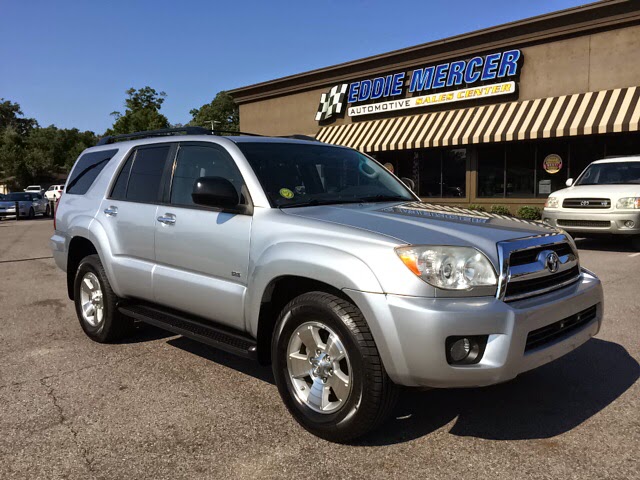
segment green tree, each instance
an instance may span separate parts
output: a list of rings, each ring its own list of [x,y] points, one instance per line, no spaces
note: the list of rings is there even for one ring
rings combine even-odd
[[[115,111],[110,114],[116,118],[113,126],[107,130],[106,135],[123,134],[156,129],[168,128],[170,124],[166,116],[160,113],[161,106],[165,100],[166,92],[159,92],[148,86],[139,89],[131,88],[125,92],[128,97],[125,101],[126,110],[124,114]]]
[[[235,132],[239,131],[239,110],[232,97],[224,91],[220,91],[210,103],[203,105],[199,108],[193,109],[190,112],[192,119],[188,124],[192,126],[202,126],[212,128],[215,130],[222,130]]]
[[[23,113],[19,104],[0,98],[0,130],[3,130],[8,127],[12,127],[21,135],[26,135],[31,129],[35,128],[39,125],[36,120],[32,118],[21,118]]]

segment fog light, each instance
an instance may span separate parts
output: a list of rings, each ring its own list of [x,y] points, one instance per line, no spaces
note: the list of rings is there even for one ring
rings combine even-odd
[[[547,225],[551,225],[551,219],[549,218],[544,218],[543,221],[543,223]]]
[[[487,342],[488,335],[481,335],[477,336],[454,336],[446,338],[445,347],[447,362],[452,365],[466,365],[478,363],[481,359],[484,353]]]
[[[465,359],[469,354],[471,350],[471,341],[465,337],[455,341],[451,346],[449,350],[450,356],[453,361],[457,363]]]
[[[634,228],[635,226],[635,222],[630,220],[628,220],[624,222],[624,226],[627,228]]]

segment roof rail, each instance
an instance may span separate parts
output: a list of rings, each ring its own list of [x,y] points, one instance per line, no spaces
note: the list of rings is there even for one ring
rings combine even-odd
[[[290,135],[281,136],[278,138],[286,138],[302,140],[318,142],[320,142],[321,141],[316,138],[311,136],[300,134],[294,134]]]
[[[97,144],[99,146],[114,143],[118,141],[152,137],[167,136],[176,134],[193,135],[216,135],[222,133],[231,133],[239,135],[256,136],[262,136],[254,133],[248,133],[236,131],[224,130],[211,130],[203,127],[195,126],[185,126],[183,127],[170,128],[145,131],[102,137]]]

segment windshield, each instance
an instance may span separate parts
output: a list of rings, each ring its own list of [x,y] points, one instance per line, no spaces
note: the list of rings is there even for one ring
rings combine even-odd
[[[368,157],[354,150],[318,144],[241,142],[237,145],[242,151],[255,172],[272,206],[283,208],[310,205],[368,202],[399,201],[415,201],[413,194],[383,167]]]
[[[32,195],[28,193],[10,193],[5,196],[5,200],[10,201],[31,201],[32,199]]]
[[[594,185],[617,184],[640,184],[640,162],[634,161],[630,162],[595,163],[588,166],[576,181],[575,185]]]

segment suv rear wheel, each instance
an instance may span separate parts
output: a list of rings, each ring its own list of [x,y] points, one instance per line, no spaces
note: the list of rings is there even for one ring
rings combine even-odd
[[[393,406],[396,396],[396,387],[386,374],[375,344],[365,320],[358,308],[349,301],[324,292],[312,292],[301,295],[290,302],[280,314],[272,344],[273,371],[281,397],[294,418],[311,433],[331,441],[346,442],[363,435],[380,425],[387,416]]]
[[[133,328],[133,320],[121,314],[117,309],[117,297],[111,288],[107,277],[98,255],[93,254],[86,257],[79,263],[74,282],[74,299],[77,316],[86,335],[96,342],[105,343],[117,340],[132,332]]]

